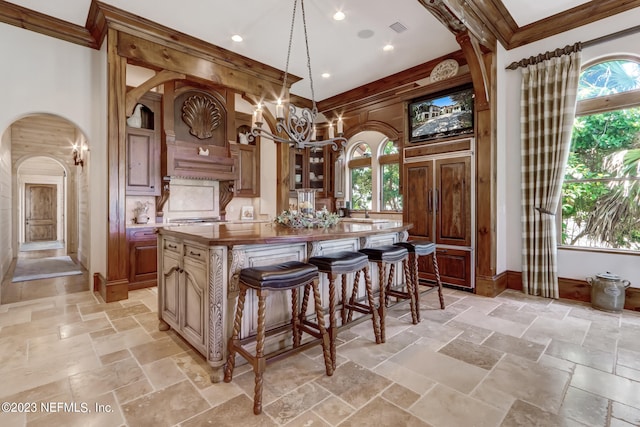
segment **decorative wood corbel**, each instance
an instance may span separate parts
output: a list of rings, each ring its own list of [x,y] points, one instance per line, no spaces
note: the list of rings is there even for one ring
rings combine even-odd
[[[186,78],[186,74],[177,73],[172,71],[164,70],[159,72],[155,75],[135,88],[133,88],[126,93],[125,102],[125,112],[127,117],[131,116],[138,101],[143,95],[153,88],[170,80],[181,80]]]
[[[475,12],[462,0],[417,0],[455,35],[457,41],[462,49],[470,69],[474,85],[476,98],[476,105],[481,108],[488,106],[489,101],[490,75],[486,66],[481,44],[491,51],[495,51],[497,40],[494,34],[489,31]]]
[[[494,51],[497,40],[496,37],[483,22],[476,12],[463,0],[417,0],[457,37],[460,34],[468,31],[483,45]]]

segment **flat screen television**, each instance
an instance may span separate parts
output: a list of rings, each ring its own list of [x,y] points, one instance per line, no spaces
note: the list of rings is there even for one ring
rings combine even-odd
[[[474,97],[472,85],[467,85],[412,100],[408,104],[409,136],[409,142],[416,142],[448,137],[470,134],[474,132]]]

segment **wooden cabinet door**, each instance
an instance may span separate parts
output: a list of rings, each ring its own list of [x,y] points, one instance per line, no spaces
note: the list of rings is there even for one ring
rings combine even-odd
[[[409,230],[409,234],[427,240],[434,241],[433,234],[433,161],[423,162],[405,165],[404,182],[404,221],[413,224],[413,228]]]
[[[207,312],[208,305],[206,288],[207,284],[207,276],[206,263],[202,263],[185,257],[183,261],[184,268],[183,273],[183,288],[181,292],[182,301],[180,326],[184,337],[202,353],[206,355],[206,349],[205,345]]]
[[[160,174],[159,170],[160,158],[160,153],[155,131],[153,130],[133,128],[127,128],[127,168],[126,193],[130,195],[151,195],[155,196],[160,195]]]
[[[307,161],[308,157],[303,149],[291,148],[289,149],[290,157],[290,197],[297,197],[296,189],[308,188],[308,165]]]
[[[129,245],[129,289],[131,290],[154,286],[157,284],[157,238],[156,229],[152,228],[136,228],[127,230],[127,238]]]
[[[449,245],[466,246],[471,246],[471,157],[458,157],[460,158],[440,159],[435,161],[436,175],[434,198],[434,210],[436,214],[436,243]]]
[[[237,144],[238,154],[238,162],[239,170],[238,179],[236,182],[236,196],[257,197],[260,195],[260,147],[256,145]]]
[[[162,313],[162,319],[172,326],[174,329],[178,329],[179,321],[179,303],[180,299],[179,294],[181,288],[180,283],[182,275],[179,256],[171,252],[165,250],[162,257],[163,264],[162,269],[161,285],[158,311],[159,309]]]
[[[454,249],[438,248],[436,252],[441,282],[461,287],[468,288],[474,287],[471,281],[471,252],[463,250]],[[419,264],[419,277],[435,283],[435,277],[432,258],[431,256],[422,256],[418,258]]]

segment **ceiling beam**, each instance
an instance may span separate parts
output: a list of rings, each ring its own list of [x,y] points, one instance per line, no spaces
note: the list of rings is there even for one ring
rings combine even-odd
[[[96,42],[90,32],[85,28],[36,11],[19,6],[3,0],[0,0],[0,22],[2,22],[72,43],[91,48],[97,48]]]

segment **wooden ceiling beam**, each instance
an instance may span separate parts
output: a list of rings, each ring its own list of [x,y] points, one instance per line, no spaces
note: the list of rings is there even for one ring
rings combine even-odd
[[[98,48],[95,40],[90,32],[85,28],[36,11],[19,6],[3,0],[0,0],[0,22],[12,25],[65,41],[94,49]]]

